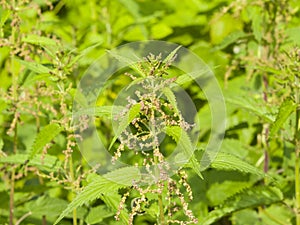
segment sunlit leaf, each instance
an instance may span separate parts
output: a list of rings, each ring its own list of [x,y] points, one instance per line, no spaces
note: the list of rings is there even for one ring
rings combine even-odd
[[[250,208],[255,207],[268,205],[282,201],[283,195],[279,189],[274,187],[266,186],[260,186],[258,187],[252,187],[243,191],[224,201],[224,205],[219,206],[218,208],[210,212],[205,218],[200,221],[202,225],[208,225],[212,224],[220,219],[225,216],[229,214],[246,208]]]
[[[292,113],[294,112],[297,107],[297,106],[293,101],[292,99],[288,98],[280,105],[279,109],[275,122],[271,124],[270,130],[270,134],[269,135],[271,138],[275,136],[278,131],[287,120],[291,114]]]
[[[42,151],[46,144],[47,144],[57,136],[63,129],[61,126],[55,123],[51,123],[53,124],[50,124],[41,129],[41,131],[40,131],[35,139],[35,141],[29,153],[29,160],[31,160],[35,155],[40,153]]]

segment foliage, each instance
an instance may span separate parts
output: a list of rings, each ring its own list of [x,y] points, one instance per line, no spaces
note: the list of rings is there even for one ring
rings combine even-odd
[[[150,224],[277,224],[300,225],[300,177],[299,173],[300,131],[300,38],[300,3],[296,0],[157,0],[105,0],[101,1],[11,0],[1,0],[0,5],[0,116],[0,224]],[[167,56],[149,54],[147,60],[133,64],[130,59],[114,53],[113,49],[122,44],[142,40],[161,40],[176,43],[191,50],[205,61],[213,71],[223,91],[227,108],[225,136],[219,153],[206,170],[201,171],[201,157],[209,140],[213,122],[210,105],[204,93],[189,76],[172,65],[180,48],[172,49]],[[99,95],[95,108],[91,109],[84,98],[77,97],[86,108],[73,112],[73,101],[81,78],[92,62],[105,53],[130,66],[126,70],[115,74],[107,82],[104,90]],[[106,162],[103,158],[100,165],[90,165],[82,155],[76,141],[82,138],[76,130],[87,131],[88,119],[91,115],[96,117],[95,124],[99,136],[115,161],[124,160],[134,166],[118,168],[110,172],[99,174]],[[179,84],[189,95],[196,107],[195,124],[185,120],[181,101],[177,97],[175,88]],[[146,92],[136,93],[135,99],[127,99],[124,106],[112,106],[124,88],[130,90],[139,85]],[[181,151],[172,158],[181,166],[171,168],[166,158],[171,155],[175,145]],[[72,116],[83,118],[77,128],[72,121]],[[191,137],[194,131],[200,136],[195,144]],[[165,126],[157,127],[150,125],[158,121]],[[136,145],[149,149],[142,152]],[[95,146],[92,140],[87,140],[91,147]],[[140,171],[138,166],[151,169]],[[158,144],[156,138],[160,141],[162,136],[165,140]],[[199,76],[207,72],[205,67]],[[153,84],[149,89],[148,81]],[[150,115],[156,115],[155,121]],[[128,140],[134,140],[135,145]]]

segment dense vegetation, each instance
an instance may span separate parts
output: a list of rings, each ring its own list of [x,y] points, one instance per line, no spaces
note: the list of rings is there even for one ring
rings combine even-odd
[[[60,0],[0,0],[0,193],[0,224],[106,224],[161,224],[171,224],[300,225],[300,47],[300,2],[296,0],[163,0]],[[110,158],[99,154],[100,144]],[[156,43],[156,50],[148,40],[165,41]],[[212,142],[212,155],[206,150]],[[127,46],[125,53],[118,46]],[[211,87],[210,79],[215,81]],[[132,50],[136,58],[132,58]]]

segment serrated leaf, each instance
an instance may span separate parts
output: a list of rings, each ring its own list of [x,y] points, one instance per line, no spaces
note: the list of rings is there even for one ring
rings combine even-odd
[[[112,210],[116,212],[118,209],[119,205],[121,201],[121,196],[117,193],[111,193],[107,195],[103,195],[100,197],[103,202]],[[125,208],[120,212],[120,216],[119,216],[123,223],[124,224],[128,224],[129,217],[128,212],[126,208]]]
[[[201,69],[201,70],[190,73],[183,74],[177,77],[176,82],[175,80],[176,85],[178,85],[180,86],[191,82],[194,81],[194,80],[199,78],[207,73],[211,72],[212,71],[208,68],[205,67]],[[171,84],[171,87],[175,86]]]
[[[279,189],[274,187],[264,186],[260,186],[258,187],[252,187],[241,192],[231,197],[225,201],[225,204],[212,211],[201,221],[201,225],[208,225],[212,224],[220,219],[225,216],[231,213],[247,208],[257,207],[263,205],[268,205],[282,201],[283,195]]]
[[[179,153],[183,156],[183,158],[182,162],[185,163],[190,166],[199,177],[203,179],[203,177],[200,171],[200,165],[195,156],[194,155],[194,148],[192,143],[187,133],[181,127],[177,126],[167,126],[165,129],[166,134],[173,138],[176,142],[180,150],[182,150],[183,151]],[[186,160],[190,162],[187,164]]]
[[[57,171],[60,167],[61,164],[59,160],[54,156],[48,155],[48,154],[43,156],[40,154],[38,154],[34,156],[34,157],[29,163],[28,161],[28,165],[33,166],[35,166],[41,169],[42,170],[53,171]],[[0,163],[18,164],[21,165],[26,163],[29,157],[29,155],[27,154],[15,154],[13,155],[8,155],[10,156],[0,158]]]
[[[74,209],[99,198],[104,199],[108,202],[110,206],[116,209],[118,207],[113,199],[110,203],[109,196],[113,194],[117,194],[117,190],[120,188],[125,187],[129,185],[132,185],[133,181],[137,179],[140,175],[138,169],[134,167],[126,167],[106,174],[103,176],[94,176],[92,182],[86,186],[82,192],[78,194],[75,198],[61,214],[54,224],[56,224]],[[118,183],[114,182],[117,179]]]
[[[134,70],[136,72],[143,77],[146,77],[146,74],[141,70],[137,64],[137,62],[136,61],[132,61],[129,57],[125,57],[116,53],[113,51],[108,51],[107,49],[107,51],[109,54],[120,62],[124,64],[123,66],[127,66]]]
[[[139,169],[135,167],[122,167],[124,168],[117,169],[102,176],[106,179],[117,182],[119,184],[120,184],[127,186],[131,186],[133,183],[133,179],[136,183],[137,182],[141,179],[141,175]]]
[[[52,124],[50,124],[43,128],[41,130],[38,134],[32,147],[29,154],[29,158],[28,159],[30,160],[37,154],[41,152],[46,144],[47,144],[63,130],[64,129],[57,124],[55,123]]]
[[[165,64],[166,63],[170,63],[173,58],[177,56],[176,55],[178,51],[181,47],[182,46],[179,46],[175,49],[164,59],[163,63]]]
[[[57,42],[54,40],[50,38],[45,37],[32,34],[28,34],[27,36],[22,38],[22,42],[24,42],[37,45],[46,46],[57,46]]]
[[[100,42],[99,42],[86,48],[81,51],[80,52],[77,56],[74,57],[68,65],[70,67],[72,66],[82,58],[85,56],[94,49],[99,46],[104,42],[102,41]]]
[[[225,48],[231,44],[235,43],[238,40],[242,38],[244,38],[248,36],[250,36],[242,31],[238,30],[239,31],[235,31],[231,33],[223,39],[223,40],[219,45],[214,48],[214,50],[221,50]]]
[[[28,69],[36,73],[41,74],[48,74],[50,71],[50,69],[38,63],[34,62],[25,61],[21,59],[15,59],[23,65]]]
[[[91,208],[86,218],[85,217],[85,222],[88,224],[96,224],[100,222],[102,222],[103,219],[114,215],[114,211],[113,213],[106,205],[102,205],[95,207]]]
[[[262,118],[266,121],[268,122],[272,122],[274,121],[274,117],[270,114],[266,108],[262,106],[260,107],[258,107],[258,103],[246,97],[237,96],[233,97],[229,97],[229,96],[225,98],[225,100],[226,102],[238,106],[243,109],[249,111]]]
[[[262,33],[262,26],[263,20],[261,10],[259,7],[253,7],[250,14],[250,18],[252,19],[252,28],[255,39],[259,42],[261,42],[263,34]]]
[[[73,116],[76,117],[83,116],[81,115],[97,116],[103,118],[112,119],[113,115],[120,113],[121,111],[125,109],[125,107],[121,106],[97,106],[93,107],[87,107],[82,109],[75,112],[73,112]]]
[[[68,203],[67,201],[60,199],[56,198],[52,198],[44,196],[41,197],[33,201],[28,202],[25,206],[25,208],[32,213],[32,216],[37,217],[41,217],[44,215],[48,215],[46,216],[50,218],[54,218],[56,217],[67,207]]]
[[[278,114],[277,115],[275,121],[271,124],[269,137],[271,138],[275,136],[278,131],[287,120],[292,113],[294,112],[297,107],[297,106],[293,101],[292,99],[288,98],[283,101],[279,108]]]
[[[141,107],[140,103],[136,103],[138,104],[133,105],[129,110],[124,116],[122,120],[119,125],[115,135],[109,147],[110,150],[111,148],[117,139],[121,134],[127,127],[138,114],[140,113]]]
[[[212,205],[216,206],[224,203],[226,199],[238,193],[247,188],[249,188],[253,185],[249,182],[233,181],[229,180],[225,180],[225,181],[221,183],[217,182],[212,184],[209,188],[206,193],[206,195],[208,199],[211,204]]]
[[[225,170],[231,170],[238,171],[244,173],[249,173],[254,174],[260,176],[265,176],[265,174],[257,168],[248,163],[241,159],[237,157],[227,153],[219,152],[216,157],[211,164],[211,167],[216,169]]]
[[[179,112],[177,104],[176,97],[172,90],[170,88],[166,87],[165,86],[162,91],[164,95],[165,95],[167,99],[170,103],[174,109],[177,114],[179,114]]]

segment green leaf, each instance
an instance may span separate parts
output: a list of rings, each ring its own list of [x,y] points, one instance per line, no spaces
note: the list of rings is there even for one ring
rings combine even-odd
[[[225,98],[225,101],[228,103],[233,104],[249,112],[253,113],[258,116],[262,118],[266,121],[268,122],[272,122],[274,121],[274,117],[270,114],[268,109],[265,107],[264,106],[262,102],[260,103],[256,102],[248,97],[244,96],[239,96],[231,97],[229,96]]]
[[[2,150],[4,143],[2,138],[0,136],[0,151],[2,151]]]
[[[22,42],[24,42],[37,45],[46,46],[57,46],[58,44],[55,40],[45,37],[32,34],[28,34],[27,36],[22,38]]]
[[[28,165],[33,166],[35,166],[41,169],[42,170],[53,171],[57,171],[60,167],[61,164],[59,160],[54,156],[48,155],[49,154],[45,155],[38,154],[34,156],[34,157],[30,162],[29,160]],[[8,155],[10,156],[0,158],[0,163],[18,164],[21,165],[26,163],[29,157],[29,155],[27,154],[15,154],[13,155]]]
[[[56,217],[67,207],[68,203],[67,201],[60,199],[56,198],[52,198],[44,196],[41,197],[35,200],[28,202],[25,206],[32,214],[32,216],[37,217],[41,217],[44,215],[45,215],[49,218],[54,218]]]
[[[46,67],[39,63],[33,62],[25,61],[21,59],[15,59],[23,65],[28,69],[36,73],[41,74],[48,74],[50,71],[50,69]]]
[[[179,149],[183,151],[184,152],[180,152],[179,156],[176,157],[180,159],[182,155],[183,156],[182,158],[189,161],[190,162],[185,165],[189,165],[199,177],[203,179],[203,177],[200,171],[200,165],[195,156],[194,156],[193,145],[187,133],[181,127],[177,126],[167,126],[165,129],[166,134],[173,138],[179,146]]]
[[[253,185],[249,182],[233,181],[229,180],[225,180],[225,181],[221,183],[217,182],[212,184],[209,188],[206,193],[207,198],[211,204],[212,205],[216,206],[224,203],[226,199],[238,193],[247,188],[249,188]]]
[[[136,72],[143,77],[146,77],[146,75],[143,70],[141,70],[137,64],[137,62],[136,61],[132,61],[130,58],[126,57],[124,57],[118,54],[113,51],[111,51],[107,50],[108,53],[115,58],[120,62],[124,64],[123,66],[127,66],[134,70]]]
[[[11,11],[7,10],[0,10],[3,12],[1,12],[0,27],[1,29],[3,27],[5,23],[8,19],[11,14]]]
[[[83,191],[76,196],[76,197],[61,214],[54,224],[56,224],[67,215],[75,208],[77,208],[89,202],[100,198],[106,200],[104,201],[109,202],[110,195],[116,194],[118,189],[124,187],[133,185],[133,180],[138,181],[140,176],[139,170],[134,167],[124,167],[126,168],[119,169],[115,171],[108,173],[103,176],[94,176],[93,181],[86,186]],[[116,202],[113,199],[109,204],[112,208],[117,208]],[[115,182],[117,179],[118,183]]]
[[[113,213],[106,205],[102,205],[95,207],[90,209],[90,210],[86,218],[85,217],[85,222],[88,224],[96,224],[100,222],[102,222],[103,219],[114,215],[114,211]]]
[[[176,54],[181,47],[182,46],[179,46],[171,52],[164,60],[163,63],[165,64],[166,63],[170,63],[172,59],[176,56]]]
[[[219,152],[218,154],[211,164],[211,167],[216,169],[225,170],[231,170],[238,171],[244,173],[249,173],[254,174],[258,176],[265,176],[265,174],[257,168],[248,163],[241,159],[237,157],[227,153]]]
[[[102,43],[103,45],[103,41],[99,42],[86,48],[81,51],[80,52],[77,56],[74,57],[68,65],[70,67],[72,66],[82,58],[84,57],[90,52],[97,47],[101,46]]]
[[[271,138],[275,136],[278,131],[287,120],[291,114],[292,113],[294,112],[297,107],[297,106],[293,101],[291,98],[287,98],[282,103],[279,108],[279,110],[274,123],[272,123],[270,129],[270,133],[269,137]]]
[[[100,196],[101,200],[112,210],[115,212],[117,212],[119,205],[121,201],[121,196],[117,193],[108,193],[110,194]],[[120,219],[122,220],[123,224],[128,224],[129,217],[128,212],[128,211],[125,207],[120,213]]]
[[[97,106],[93,107],[87,107],[82,109],[75,112],[73,112],[73,116],[77,116],[76,117],[84,115],[94,116],[98,116],[98,117],[111,119],[114,117],[112,116],[121,112],[121,111],[125,109],[125,107],[121,106]]]
[[[202,76],[212,71],[209,68],[203,67],[201,70],[190,73],[183,74],[178,77],[175,82],[177,86],[178,85],[181,86],[181,85],[189,83],[195,80],[196,79],[200,78],[200,76]],[[171,84],[171,87],[175,86]]]
[[[62,127],[55,123],[51,124],[50,124],[43,128],[42,129],[38,134],[33,145],[29,154],[29,160],[31,160],[35,155],[40,153],[42,151],[46,144],[47,144],[60,133],[63,129]]]
[[[263,36],[262,31],[262,26],[263,20],[262,15],[261,8],[255,6],[251,8],[250,15],[251,20],[252,18],[252,28],[255,39],[259,42],[261,42]]]
[[[117,139],[121,134],[127,127],[132,121],[140,112],[141,107],[140,103],[136,103],[138,104],[133,105],[129,110],[124,116],[122,120],[119,125],[115,135],[109,147],[110,150],[111,148]]]
[[[164,23],[159,23],[152,26],[151,27],[151,34],[153,35],[151,35],[153,39],[160,39],[164,38],[169,35],[172,34],[173,30],[172,28]]]
[[[223,39],[223,41],[213,49],[216,50],[221,50],[225,48],[231,44],[235,43],[238,40],[242,38],[244,38],[248,36],[250,36],[242,31],[238,30],[236,31],[235,31],[231,33]]]
[[[179,114],[179,111],[177,105],[176,97],[172,90],[168,87],[164,87],[162,91],[164,95],[165,95],[167,99],[170,103],[174,109],[177,114]]]
[[[279,202],[283,200],[283,195],[279,189],[274,187],[266,186],[261,186],[257,187],[252,187],[241,192],[235,195],[224,201],[224,205],[222,205],[216,209],[212,211],[201,221],[201,225],[208,225],[212,224],[217,221],[223,217],[228,215],[234,212],[247,208],[251,208],[260,206],[264,205],[268,205]]]
[[[148,31],[145,25],[142,23],[144,19],[140,13],[141,10],[138,3],[136,1],[132,0],[117,0],[122,4],[123,4],[126,9],[132,14],[136,21],[140,28],[144,37],[147,38],[148,36]]]

